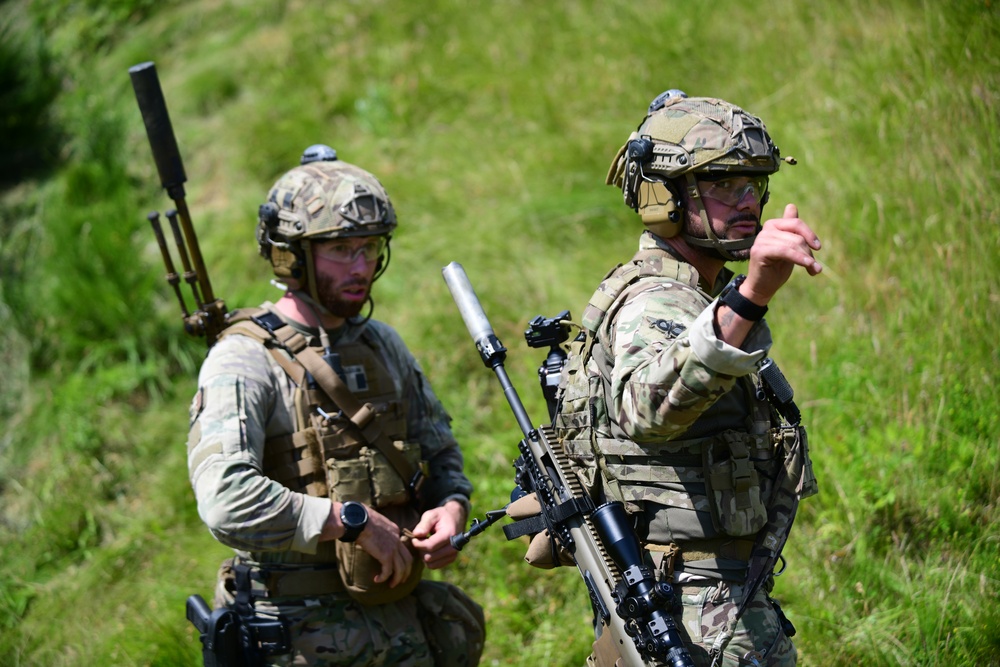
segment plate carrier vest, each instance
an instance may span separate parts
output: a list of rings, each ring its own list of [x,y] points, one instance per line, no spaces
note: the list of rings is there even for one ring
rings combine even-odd
[[[623,501],[630,513],[640,512],[646,500],[665,507],[668,523],[672,508],[710,512],[714,528],[723,537],[703,540],[686,540],[680,545],[647,545],[648,549],[672,554],[680,550],[686,564],[711,567],[718,557],[748,562],[756,552],[755,543],[767,542],[771,551],[779,552],[789,532],[799,499],[817,491],[809,459],[804,427],[783,421],[768,400],[758,373],[740,379],[750,399],[749,410],[752,426],[743,430],[728,430],[701,438],[669,440],[650,445],[632,441],[609,416],[613,355],[596,337],[611,312],[631,295],[648,289],[651,280],[670,280],[674,288],[697,291],[698,278],[692,266],[684,262],[662,261],[670,256],[661,249],[640,250],[629,263],[611,270],[591,299],[582,319],[584,334],[571,343],[559,390],[560,406],[554,421],[556,432],[585,487],[598,503],[607,500]],[[687,489],[692,483],[705,485],[707,506],[696,504]],[[684,332],[684,326],[671,322],[673,338]]]
[[[338,501],[354,500],[378,508],[409,504],[414,500],[424,478],[425,464],[421,461],[419,444],[406,441],[407,409],[397,391],[391,375],[379,355],[376,342],[364,332],[360,341],[337,345],[335,353],[323,356],[318,349],[308,345],[307,338],[271,311],[259,308],[235,310],[228,319],[229,325],[219,337],[240,334],[261,342],[297,387],[295,398],[295,433],[270,437],[266,443],[262,473],[292,490]]]

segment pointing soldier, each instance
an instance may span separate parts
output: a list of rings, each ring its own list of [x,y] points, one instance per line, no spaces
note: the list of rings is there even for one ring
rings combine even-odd
[[[596,502],[623,501],[661,578],[674,584],[676,619],[695,665],[794,665],[796,658],[791,626],[769,594],[773,585],[772,571],[790,527],[799,498],[816,493],[804,433],[788,387],[770,358],[771,336],[763,315],[796,266],[815,276],[823,269],[813,256],[821,241],[790,203],[779,217],[763,221],[762,210],[769,197],[768,181],[783,160],[762,122],[736,105],[714,98],[691,98],[676,89],[659,96],[611,165],[607,182],[622,189],[625,203],[638,212],[645,226],[635,258],[608,274],[582,316],[588,335],[567,367],[555,428]],[[745,275],[733,276],[726,263],[748,262]]]

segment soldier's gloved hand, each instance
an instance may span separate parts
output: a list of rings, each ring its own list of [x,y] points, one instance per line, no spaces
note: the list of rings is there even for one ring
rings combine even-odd
[[[390,587],[394,587],[404,581],[409,577],[414,557],[401,539],[401,530],[398,525],[372,508],[368,507],[369,521],[356,540],[358,545],[381,563],[381,571],[374,579],[377,584],[390,580]]]
[[[427,567],[431,569],[439,569],[453,563],[459,553],[450,545],[450,538],[463,532],[466,520],[464,507],[456,501],[449,501],[444,506],[431,509],[423,514],[420,521],[412,530],[414,537],[412,544],[418,551]]]
[[[740,288],[741,295],[758,305],[765,306],[789,278],[796,265],[804,267],[811,276],[821,272],[822,266],[813,256],[813,251],[821,249],[820,239],[805,222],[798,218],[797,206],[788,203],[785,208],[783,217],[767,220],[752,246],[746,280]]]

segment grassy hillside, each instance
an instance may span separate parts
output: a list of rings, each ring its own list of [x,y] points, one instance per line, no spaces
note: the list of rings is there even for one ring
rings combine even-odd
[[[256,210],[271,184],[312,143],[323,142],[382,178],[401,217],[390,269],[375,288],[376,316],[395,325],[417,354],[452,416],[476,490],[473,512],[479,516],[507,500],[519,431],[491,373],[482,366],[439,273],[450,260],[463,263],[509,355],[507,369],[536,422],[545,415],[535,372],[544,355],[522,343],[528,319],[569,309],[577,316],[606,270],[632,255],[641,224],[603,181],[612,157],[658,92],[673,87],[738,103],[764,119],[783,154],[799,159],[772,179],[772,215],[792,201],[824,240],[822,276],[796,275],[770,306],[775,356],[794,386],[809,429],[822,494],[803,504],[775,593],[796,625],[801,665],[1000,665],[1000,413],[997,395],[1000,307],[1000,13],[992,0],[795,3],[534,2],[233,0],[211,2],[8,0],[0,5],[4,87],[3,108],[29,110],[5,126],[4,161],[25,143],[39,159],[22,161],[0,194],[0,511],[0,665],[188,665],[200,660],[196,638],[183,616],[187,594],[208,594],[224,549],[213,541],[197,517],[183,459],[188,406],[205,343],[185,339],[145,213],[171,206],[159,185],[126,70],[135,63],[155,60],[185,163],[188,201],[215,290],[231,308],[277,297],[253,239]],[[488,609],[487,665],[580,665],[589,651],[588,602],[575,570],[537,571],[521,563],[524,547],[493,530],[476,539],[444,576],[468,589]]]

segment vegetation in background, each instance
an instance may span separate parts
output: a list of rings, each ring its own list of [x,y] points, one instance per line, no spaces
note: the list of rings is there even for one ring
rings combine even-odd
[[[809,429],[822,494],[803,503],[776,592],[796,627],[801,665],[1000,665],[1000,411],[996,395],[1000,314],[1000,15],[991,0],[740,4],[729,3],[376,1],[327,3],[8,0],[0,5],[0,96],[3,132],[0,224],[0,488],[0,665],[188,665],[200,662],[198,641],[184,618],[184,599],[196,592],[208,597],[218,561],[226,555],[198,519],[187,480],[183,439],[203,342],[187,340],[144,213],[171,206],[159,186],[126,69],[155,60],[189,177],[188,199],[215,290],[233,308],[277,297],[253,242],[254,215],[268,188],[307,145],[323,141],[382,178],[401,217],[390,269],[375,287],[376,316],[395,324],[418,356],[451,414],[475,485],[474,516],[506,503],[519,431],[491,373],[483,367],[440,276],[442,265],[461,261],[509,353],[507,369],[536,422],[545,414],[535,370],[545,354],[522,343],[528,319],[570,309],[576,317],[607,269],[631,256],[641,225],[603,180],[612,157],[656,94],[671,86],[736,102],[764,119],[783,153],[800,161],[772,178],[772,216],[792,200],[824,241],[822,276],[796,275],[771,306],[776,357],[793,383]],[[475,539],[445,576],[473,593],[488,610],[486,665],[580,665],[589,651],[589,607],[576,570],[537,571],[522,563],[524,544],[507,543],[497,528]]]

